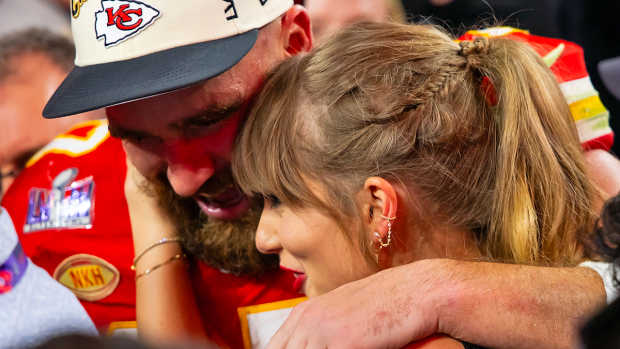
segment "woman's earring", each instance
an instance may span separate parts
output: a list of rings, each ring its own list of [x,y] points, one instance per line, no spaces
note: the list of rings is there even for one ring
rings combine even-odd
[[[375,237],[378,240],[380,249],[382,249],[390,246],[391,242],[392,228],[392,220],[396,220],[396,217],[388,217],[381,215],[381,218],[383,218],[387,220],[388,229],[387,240],[385,243],[378,232],[374,233]]]

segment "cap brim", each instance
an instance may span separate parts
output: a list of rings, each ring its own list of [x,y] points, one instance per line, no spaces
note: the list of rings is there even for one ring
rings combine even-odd
[[[598,68],[600,76],[606,88],[613,94],[616,99],[620,100],[620,57],[616,57],[602,61],[598,64]]]
[[[250,51],[257,39],[258,30],[256,29],[236,36],[169,49],[133,59],[74,68],[48,102],[43,112],[44,118],[55,118],[75,114],[155,95],[181,88],[214,77],[229,69],[237,63]]]

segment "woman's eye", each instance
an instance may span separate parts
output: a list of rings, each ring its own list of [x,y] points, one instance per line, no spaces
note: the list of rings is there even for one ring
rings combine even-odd
[[[265,199],[269,204],[272,208],[275,208],[281,204],[281,202],[279,198],[276,196],[271,194],[265,196]]]

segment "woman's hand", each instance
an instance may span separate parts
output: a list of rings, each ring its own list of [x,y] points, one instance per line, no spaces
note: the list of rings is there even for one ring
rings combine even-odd
[[[148,190],[149,181],[128,161],[125,183],[125,193],[130,215],[135,255],[138,256],[148,249],[140,258],[135,267],[136,275],[140,275],[147,270],[157,266],[162,266],[146,275],[140,276],[136,281],[136,308],[138,332],[143,339],[159,344],[168,342],[172,344],[186,341],[197,342],[208,347],[217,347],[208,341],[196,303],[186,263],[182,258],[170,261],[172,257],[184,253],[179,242],[163,244],[147,249],[162,238],[177,238],[177,232],[167,212],[160,206],[154,192]]]
[[[158,200],[152,187],[154,185],[138,171],[128,159],[127,162],[127,169],[124,189],[130,215],[134,245],[134,249],[137,256],[140,253],[148,246],[164,237],[171,238],[176,237],[177,233],[172,221],[167,212],[158,204]],[[170,248],[171,251],[180,251],[178,244],[175,248]],[[145,260],[149,257],[145,254],[144,258]]]

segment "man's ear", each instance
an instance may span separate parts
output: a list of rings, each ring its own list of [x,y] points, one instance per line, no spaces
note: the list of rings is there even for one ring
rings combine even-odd
[[[380,240],[387,238],[389,217],[391,219],[395,217],[398,207],[398,197],[395,189],[392,184],[383,178],[379,177],[370,177],[365,181],[364,186],[360,194],[361,202],[363,222],[366,227],[366,231],[370,233],[369,239],[376,240],[375,232],[379,233]]]
[[[281,23],[281,40],[284,48],[288,55],[293,56],[303,52],[309,52],[313,46],[313,39],[310,18],[305,8],[299,5],[294,5],[282,16]]]

